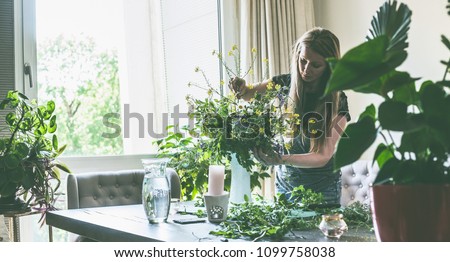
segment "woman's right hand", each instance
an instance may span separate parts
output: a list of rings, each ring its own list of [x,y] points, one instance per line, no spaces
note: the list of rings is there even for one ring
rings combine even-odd
[[[245,96],[249,89],[248,88],[246,85],[246,81],[244,79],[237,77],[233,77],[235,78],[230,79],[229,84],[229,88],[234,92],[235,96],[239,99]]]

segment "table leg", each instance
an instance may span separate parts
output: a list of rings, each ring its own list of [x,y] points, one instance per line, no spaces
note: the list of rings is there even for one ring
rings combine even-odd
[[[14,216],[12,219],[13,224],[12,227],[13,236],[10,238],[15,242],[20,242],[20,217],[18,217]]]
[[[49,225],[48,227],[49,237],[49,242],[53,242],[53,233],[52,226]]]

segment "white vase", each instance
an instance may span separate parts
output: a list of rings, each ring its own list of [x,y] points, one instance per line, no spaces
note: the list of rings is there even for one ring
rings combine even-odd
[[[251,192],[250,177],[250,173],[238,162],[235,154],[232,154],[231,167],[231,180],[230,197],[229,199],[230,203],[241,203],[245,202],[244,196],[247,195],[249,201],[251,201]]]

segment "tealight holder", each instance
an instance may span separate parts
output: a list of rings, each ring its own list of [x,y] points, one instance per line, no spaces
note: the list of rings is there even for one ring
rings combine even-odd
[[[343,234],[344,232],[348,230],[348,227],[346,223],[343,219],[343,215],[341,214],[325,214],[323,215],[322,216],[322,220],[319,226],[319,228],[324,234],[326,236],[330,238],[340,238]]]
[[[205,194],[204,197],[204,201],[206,208],[208,221],[212,223],[219,223],[225,221],[227,217],[229,198],[229,194],[230,193],[226,192],[224,194],[220,195],[211,195]]]

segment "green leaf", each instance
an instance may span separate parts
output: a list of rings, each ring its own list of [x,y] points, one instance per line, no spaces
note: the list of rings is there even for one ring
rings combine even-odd
[[[56,163],[55,166],[61,170],[67,173],[71,173],[70,169],[64,164],[62,163]]]
[[[337,148],[334,165],[335,170],[352,163],[356,161],[375,140],[377,135],[377,131],[375,127],[375,123],[373,119],[369,117],[364,117],[364,118],[355,123],[348,125],[345,131],[348,137],[342,137],[339,141]]]
[[[48,113],[50,114],[54,114],[53,113],[55,110],[55,102],[53,101],[48,101],[47,104],[47,108],[46,108]]]
[[[48,132],[50,133],[54,133],[57,129],[56,119],[56,115],[53,115],[50,120],[48,127]]]
[[[374,185],[387,184],[392,182],[394,174],[396,173],[400,165],[400,161],[395,158],[390,158],[380,169],[380,170],[377,175],[374,182]]]
[[[376,81],[382,76],[392,71],[406,59],[407,55],[406,51],[399,51],[387,54],[388,40],[385,36],[381,36],[360,45],[350,50],[337,62],[327,85],[325,93],[328,94],[334,91],[353,89],[358,92],[382,94],[382,92],[376,86],[369,89],[367,87],[371,82]]]
[[[16,152],[18,153],[18,157],[21,158],[25,158],[29,153],[30,148],[29,148],[27,144],[23,143],[18,143],[15,147]]]
[[[1,189],[0,187],[0,195],[5,196],[9,196],[13,195],[17,192],[18,188],[17,184],[9,181],[3,185]]]
[[[366,107],[365,111],[360,114],[359,118],[358,122],[359,121],[365,117],[369,117],[373,119],[374,121],[376,118],[376,109],[374,105],[372,104],[367,107]]]
[[[30,169],[29,171],[25,173],[25,175],[22,180],[21,183],[25,190],[29,190],[31,188],[35,185],[34,175],[32,171]]]
[[[14,154],[9,154],[5,156],[4,157],[5,164],[8,169],[13,169],[18,167],[20,163],[20,158]]]
[[[383,129],[394,131],[398,131],[411,132],[419,129],[425,126],[425,119],[423,114],[417,114],[407,113],[407,107],[406,103],[389,100],[387,100],[380,105],[378,118]]]
[[[393,148],[390,146],[386,146],[386,145],[382,143],[380,144],[379,144],[375,152],[374,157],[374,161],[375,163],[375,160],[380,168],[390,159],[394,156],[392,152],[393,152]]]
[[[450,51],[450,41],[445,35],[441,35],[441,40],[443,44],[444,42],[444,44]]]
[[[414,152],[415,154],[419,154],[427,151],[430,144],[430,139],[429,135],[430,135],[427,129],[423,128],[423,129],[408,133],[405,133],[402,135],[400,147],[398,148],[399,152],[403,153],[408,152]]]
[[[393,101],[388,100],[382,103],[379,107],[379,119],[381,126],[385,129],[397,131],[404,131],[405,122],[407,117],[407,106],[405,103]]]
[[[411,20],[412,11],[404,4],[401,2],[397,10],[397,1],[395,0],[393,2],[387,1],[381,6],[377,12],[376,16],[373,17],[371,23],[371,27],[369,30],[369,35],[366,37],[368,40],[376,38],[380,36],[385,36],[389,39],[389,43],[388,50],[404,50],[408,46],[407,41],[407,36]]]
[[[425,116],[433,116],[442,117],[442,113],[445,112],[446,108],[445,100],[446,94],[445,90],[442,87],[435,84],[426,84],[428,85],[423,85],[420,91],[420,99]],[[450,118],[446,117],[441,120],[447,120]]]
[[[52,145],[54,150],[58,150],[58,145],[59,147],[58,143],[58,139],[56,135],[53,135],[52,138]]]
[[[395,90],[394,91],[399,89],[406,88],[415,90],[415,87],[414,82],[420,79],[421,78],[412,78],[408,73],[404,72],[392,71],[394,72],[388,76],[385,80],[381,89],[382,94],[386,94],[393,90]]]
[[[6,171],[8,176],[9,180],[10,181],[17,184],[20,184],[24,176],[24,172],[23,169],[19,168],[14,168],[16,169],[8,170]]]
[[[68,145],[65,145],[63,146],[56,151],[58,151],[58,155],[61,155],[65,150],[67,146]]]
[[[7,124],[10,126],[14,126],[15,124],[16,118],[17,120],[15,113],[11,112],[7,114],[5,119],[6,119]]]

